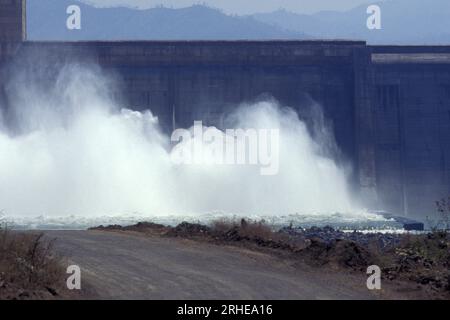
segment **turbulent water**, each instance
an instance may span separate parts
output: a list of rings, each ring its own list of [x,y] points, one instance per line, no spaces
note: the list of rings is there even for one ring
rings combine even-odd
[[[254,221],[264,221],[275,229],[286,226],[301,227],[306,228],[314,226],[322,227],[329,226],[342,230],[380,231],[399,230],[403,230],[403,225],[392,219],[386,219],[380,215],[364,212],[352,215],[350,214],[316,214],[312,215],[304,214],[283,215],[275,216],[247,215],[232,215],[221,212],[213,212],[206,214],[201,214],[194,216],[173,215],[151,216],[151,222],[174,226],[185,221],[193,223],[200,223],[208,225],[209,223],[225,217],[233,221],[239,222],[241,218],[250,219]],[[4,217],[4,222],[14,229],[26,229],[49,230],[67,229],[80,230],[101,225],[121,225],[123,226],[135,224],[149,219],[148,215],[128,214],[121,214],[117,215],[95,216],[67,216],[53,217],[47,216],[13,217]]]
[[[331,150],[335,145],[329,134],[312,134],[293,110],[283,107],[272,101],[236,106],[236,110],[227,117],[229,128],[259,128],[279,130],[279,172],[275,175],[265,176],[260,174],[260,168],[253,165],[177,164],[172,161],[174,146],[169,137],[161,132],[157,118],[150,111],[138,112],[125,109],[111,98],[112,82],[95,69],[72,65],[63,67],[52,86],[44,88],[28,77],[10,83],[10,95],[12,125],[5,120],[0,126],[0,207],[3,217],[31,227],[37,220],[45,225],[46,219],[60,225],[89,225],[114,217],[110,222],[143,218],[176,221],[182,218],[199,219],[219,213],[222,217],[240,215],[278,219],[292,215],[299,217],[335,217],[341,220],[368,221],[375,216],[364,214],[351,194],[346,171],[333,160]],[[315,132],[329,132],[322,127]]]

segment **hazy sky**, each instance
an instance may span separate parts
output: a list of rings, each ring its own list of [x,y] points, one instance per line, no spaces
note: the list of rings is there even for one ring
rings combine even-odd
[[[99,6],[112,6],[121,5],[138,7],[143,8],[153,7],[162,4],[169,7],[185,7],[194,4],[205,4],[222,9],[227,13],[240,14],[248,14],[258,12],[264,12],[273,11],[282,8],[292,11],[302,13],[310,13],[323,10],[336,10],[343,11],[352,8],[361,4],[377,2],[379,0],[81,0]]]

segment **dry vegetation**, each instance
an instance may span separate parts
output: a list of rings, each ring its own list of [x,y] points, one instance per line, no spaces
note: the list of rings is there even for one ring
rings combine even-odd
[[[424,285],[433,292],[441,292],[446,293],[447,297],[450,297],[450,236],[448,232],[442,231],[435,231],[431,233],[422,235],[406,235],[402,237],[402,241],[398,247],[392,249],[385,254],[384,259],[381,264],[387,279],[400,279],[413,281],[419,284]]]
[[[53,241],[45,240],[42,234],[21,233],[10,231],[5,226],[0,226],[0,299],[48,299],[63,298],[68,295],[67,289],[64,288],[65,282],[65,271],[61,263],[61,259],[53,254]]]

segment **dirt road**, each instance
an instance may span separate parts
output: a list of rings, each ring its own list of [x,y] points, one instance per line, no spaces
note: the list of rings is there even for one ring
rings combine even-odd
[[[357,276],[346,274],[338,274],[308,267],[294,267],[289,263],[266,254],[253,252],[239,248],[221,246],[178,239],[154,237],[95,231],[46,231],[47,237],[56,238],[56,250],[69,259],[68,263],[79,265],[82,271],[82,283],[89,283],[99,298],[110,299],[373,299],[377,297],[366,288],[366,275]]]

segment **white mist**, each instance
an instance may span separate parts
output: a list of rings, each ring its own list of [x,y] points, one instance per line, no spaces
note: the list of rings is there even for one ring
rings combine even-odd
[[[149,112],[135,112],[120,108],[108,96],[110,82],[95,71],[75,66],[68,66],[62,70],[53,88],[44,91],[26,82],[18,86],[13,103],[20,135],[9,131],[6,125],[0,125],[0,209],[8,216],[62,216],[71,215],[94,216],[138,213],[147,217],[167,215],[193,215],[216,211],[226,214],[272,215],[293,214],[313,214],[355,212],[345,172],[331,158],[324,156],[323,147],[333,144],[329,141],[314,141],[304,124],[292,110],[279,107],[274,101],[240,106],[228,119],[227,128],[251,128],[280,129],[279,174],[271,176],[261,176],[258,166],[198,165],[176,165],[171,160],[171,146],[169,137],[161,133],[157,119]]]

